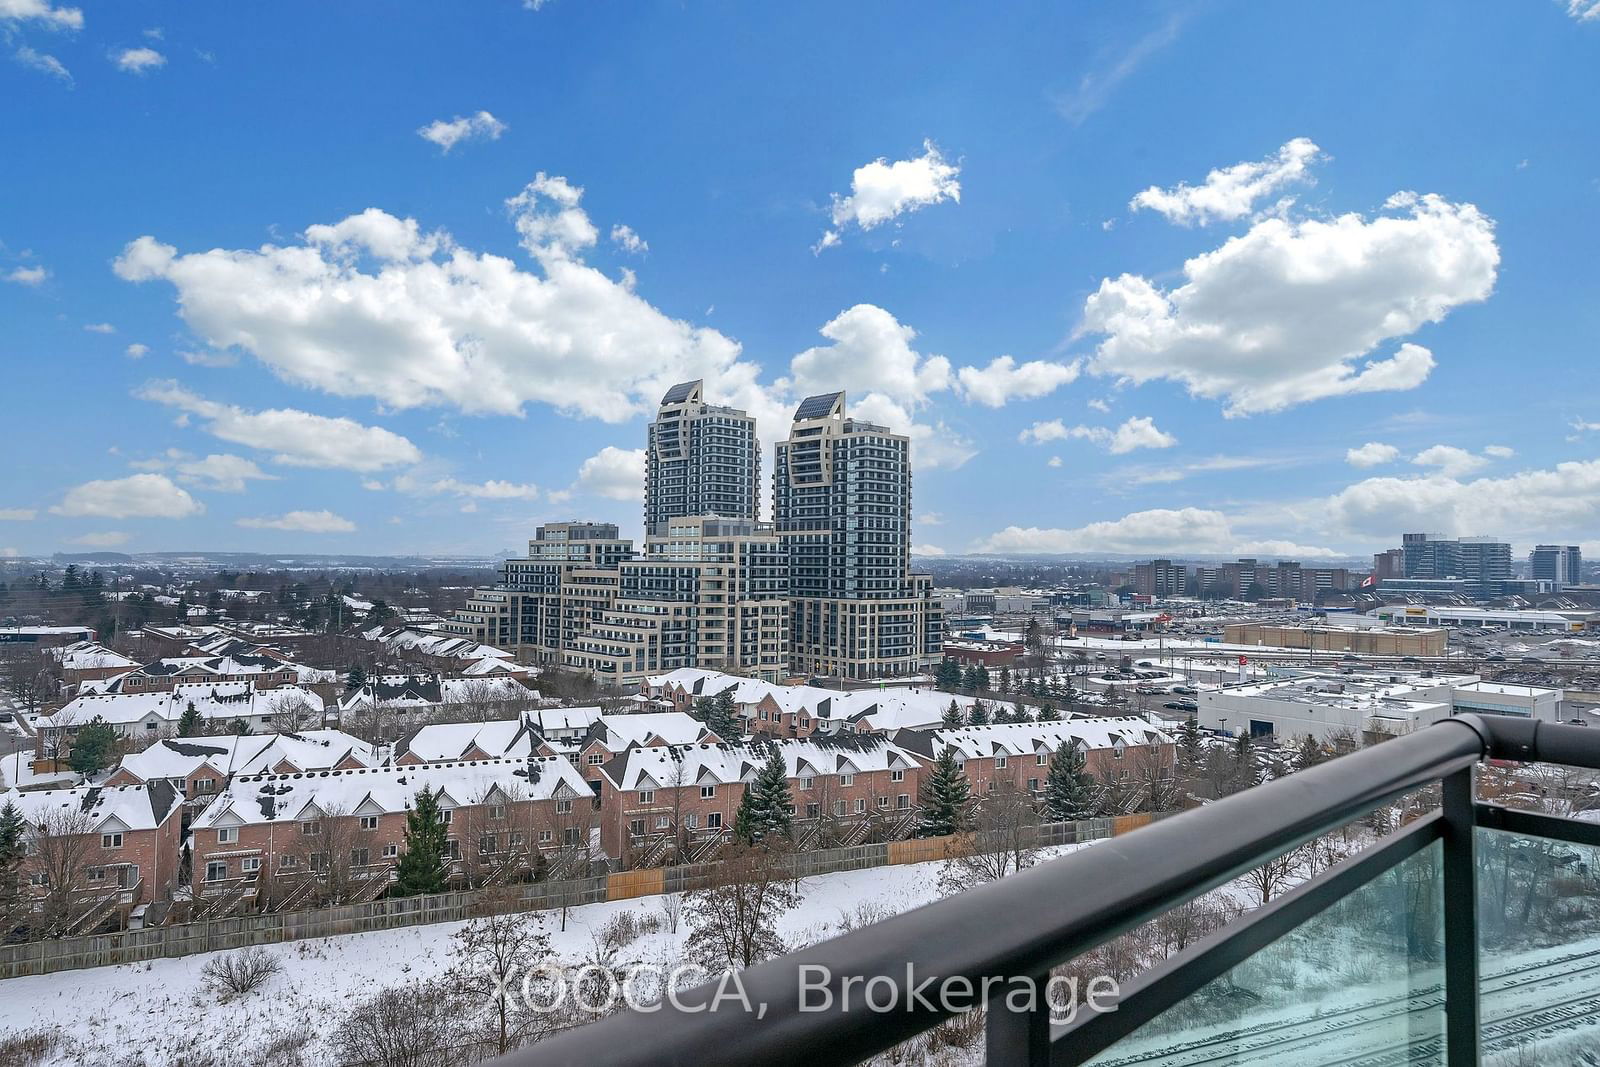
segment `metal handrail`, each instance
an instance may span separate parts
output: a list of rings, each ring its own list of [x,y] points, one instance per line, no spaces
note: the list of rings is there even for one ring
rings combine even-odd
[[[1465,770],[1482,758],[1539,759],[1600,767],[1600,731],[1488,716],[1464,715],[1221,800],[1014,875],[742,972],[739,983],[749,1002],[767,1007],[762,1017],[730,1002],[714,1010],[715,984],[684,992],[654,1013],[626,1013],[514,1053],[503,1061],[506,1065],[589,1064],[601,1048],[606,1062],[623,1065],[792,1064],[855,1062],[892,1047],[953,1014],[942,1006],[912,1002],[905,985],[909,967],[917,980],[962,977],[974,982],[1036,976],[1252,868],[1264,859],[1342,825],[1397,796]],[[800,1013],[804,965],[827,968],[834,1007],[826,1013]],[[900,998],[895,1011],[869,1010],[864,982],[880,975],[893,982]]]

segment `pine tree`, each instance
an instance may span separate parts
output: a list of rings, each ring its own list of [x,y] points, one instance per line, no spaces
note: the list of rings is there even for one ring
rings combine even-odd
[[[953,699],[943,713],[943,724],[945,728],[958,728],[964,724],[964,717],[957,702]]]
[[[1045,722],[1054,721],[1058,721],[1060,717],[1053,702],[1047,700],[1042,703],[1038,716],[1038,721]]]
[[[0,929],[10,930],[21,918],[25,900],[23,888],[23,864],[26,853],[25,824],[20,810],[9,799],[0,811]]]
[[[993,714],[992,721],[997,724],[1007,724],[1015,721],[1009,708],[1004,705],[997,704],[996,709]]]
[[[92,776],[110,765],[113,760],[119,736],[115,729],[97,715],[75,733],[68,762],[73,771],[85,777]]]
[[[1294,761],[1294,769],[1303,770],[1326,762],[1329,757],[1326,748],[1312,736],[1308,734],[1303,737],[1296,751]]]
[[[356,664],[350,668],[346,681],[346,691],[353,691],[363,688],[367,683],[367,672],[363,666]]]
[[[1096,805],[1097,783],[1088,772],[1084,753],[1075,745],[1065,741],[1058,749],[1051,763],[1045,785],[1045,807],[1050,819],[1057,821],[1076,821],[1094,817]]]
[[[1177,731],[1177,742],[1179,763],[1186,773],[1192,773],[1199,768],[1203,760],[1205,743],[1196,716],[1190,715],[1180,726]]]
[[[725,742],[733,743],[743,736],[743,731],[730,688],[719,693],[709,701],[705,720],[708,728]]]
[[[396,880],[390,890],[392,896],[407,896],[443,892],[447,885],[446,832],[436,797],[426,787],[416,793],[413,809],[408,812],[404,846],[396,868]]]
[[[936,686],[948,692],[962,687],[964,677],[960,665],[953,660],[945,659],[940,664],[936,672]]]
[[[999,673],[998,688],[1001,693],[1008,693],[1011,691],[1012,679],[1010,668],[1006,665],[1002,665]]]
[[[1238,792],[1259,784],[1260,771],[1257,765],[1255,749],[1251,735],[1247,732],[1241,732],[1235,743],[1233,757],[1233,772],[1231,784],[1231,792]]]
[[[735,818],[733,831],[736,838],[751,846],[764,841],[770,845],[780,838],[792,838],[793,818],[791,810],[793,803],[783,759],[777,747],[770,748],[769,757],[755,780],[747,785]]]
[[[970,784],[962,767],[956,762],[954,748],[947,746],[933,764],[932,772],[925,779],[920,799],[922,810],[917,836],[922,837],[948,836],[967,828],[969,821],[971,794]]]
[[[1019,723],[1031,721],[1033,717],[1028,711],[1024,704],[1019,701],[1014,704],[1013,711],[1012,720]]]
[[[974,726],[980,726],[987,725],[990,721],[990,715],[987,706],[980,700],[975,700],[970,711],[970,723]]]
[[[187,704],[178,724],[178,737],[192,737],[199,736],[203,730],[202,718],[192,699]]]

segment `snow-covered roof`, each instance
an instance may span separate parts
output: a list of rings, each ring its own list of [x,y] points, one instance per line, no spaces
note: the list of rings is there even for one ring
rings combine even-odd
[[[131,693],[91,693],[74,699],[53,715],[41,718],[40,726],[79,727],[97,716],[112,725],[138,722],[153,714],[166,721],[178,721],[191,701],[203,719],[228,719],[270,715],[291,702],[298,701],[320,715],[324,709],[324,701],[313,693],[297,686],[286,686],[268,690],[256,690],[250,681],[219,683],[210,682],[178,683],[171,692]]]
[[[752,781],[769,757],[764,748],[756,749],[746,745],[717,744],[694,744],[626,749],[600,767],[601,772],[618,788],[624,790],[651,789],[676,785],[710,785]]]
[[[87,817],[84,832],[131,831],[153,829],[165,821],[181,798],[165,781],[141,785],[108,787],[82,786],[65,789],[25,790],[13,789],[0,795],[0,808],[9,802],[14,804],[29,823],[38,824],[54,812],[83,812]]]
[[[792,778],[816,775],[849,774],[912,768],[918,765],[912,753],[882,736],[848,733],[840,735],[778,740],[774,744],[785,762],[786,774]]]
[[[591,727],[585,743],[595,739],[614,752],[635,745],[646,745],[656,738],[669,746],[701,742],[712,735],[700,720],[681,712],[649,712],[608,715],[601,715]]]
[[[893,687],[842,691],[807,685],[785,686],[701,668],[681,668],[645,680],[654,694],[677,688],[696,698],[713,696],[731,690],[735,704],[752,707],[769,697],[783,712],[805,712],[818,719],[865,723],[873,729],[886,731],[937,725],[953,699],[964,710],[977,702],[970,696],[956,696],[933,689]]]
[[[908,730],[896,734],[894,740],[907,749],[929,758],[937,757],[948,747],[954,748],[960,758],[985,758],[998,755],[1012,756],[1056,751],[1064,744],[1072,744],[1086,751],[1091,750],[1169,743],[1173,738],[1140,718],[1129,716],[1089,717],[1045,722],[1006,723],[933,730]]]
[[[47,648],[45,653],[56,659],[64,671],[116,668],[133,669],[139,667],[139,662],[95,642],[81,641],[56,648]]]
[[[354,815],[375,815],[409,810],[418,791],[426,789],[438,796],[442,807],[468,805],[499,797],[510,800],[591,797],[593,791],[568,761],[558,756],[529,759],[497,759],[282,775],[237,776],[191,825],[193,829],[319,817],[332,812]]]
[[[69,770],[35,773],[31,766],[34,755],[33,749],[29,747],[0,757],[0,793],[9,788],[24,788],[31,789],[47,786],[70,786],[78,782],[78,776]]]
[[[526,723],[520,719],[498,721],[431,724],[421,727],[409,738],[396,747],[396,758],[408,753],[425,762],[453,761],[462,759],[475,750],[491,758],[512,757],[525,758],[533,751],[533,736]]]
[[[502,676],[441,678],[433,675],[388,675],[371,678],[364,687],[347,691],[339,697],[339,707],[346,711],[361,707],[369,707],[376,703],[386,707],[419,707],[465,703],[522,701],[539,698],[537,692],[531,691],[516,678]]]
[[[218,772],[219,776],[266,773],[286,762],[304,771],[328,769],[351,758],[366,766],[377,766],[381,761],[373,747],[362,740],[336,730],[310,730],[292,734],[200,736],[159,741],[143,751],[122,756],[120,767],[145,782],[159,778],[186,778],[205,765]]]
[[[381,644],[392,650],[414,650],[424,655],[464,660],[511,659],[511,653],[493,646],[476,642],[459,636],[432,634],[407,627],[374,626],[359,632],[361,639]]]

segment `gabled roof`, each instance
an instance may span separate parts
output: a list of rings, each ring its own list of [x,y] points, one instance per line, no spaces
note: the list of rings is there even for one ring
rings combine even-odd
[[[1139,717],[1088,717],[1046,722],[1002,723],[946,729],[900,731],[893,736],[897,744],[928,759],[936,758],[948,747],[953,748],[961,759],[1027,755],[1045,751],[1054,752],[1064,744],[1072,744],[1086,751],[1126,746],[1169,743],[1174,739]]]
[[[0,808],[8,802],[15,804],[29,823],[37,824],[54,812],[82,812],[85,816],[85,832],[100,832],[102,827],[109,825],[114,830],[134,831],[152,829],[162,824],[178,805],[180,798],[176,790],[166,782],[158,781],[139,785],[109,787],[83,786],[73,788],[0,792]]]

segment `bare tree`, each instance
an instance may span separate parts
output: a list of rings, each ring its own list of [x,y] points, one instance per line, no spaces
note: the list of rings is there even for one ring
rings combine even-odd
[[[1174,810],[1178,806],[1179,792],[1177,782],[1175,756],[1169,747],[1161,745],[1146,745],[1138,748],[1131,761],[1133,784],[1137,797],[1137,807],[1144,812],[1156,813]]]
[[[449,978],[455,989],[490,1015],[497,1054],[505,1054],[515,1043],[513,1024],[516,1015],[510,992],[518,987],[518,976],[546,961],[551,953],[549,938],[543,931],[539,913],[519,910],[520,902],[516,889],[502,887],[485,892],[479,899],[486,913],[468,923],[455,934]]]
[[[271,716],[271,727],[274,732],[283,733],[297,733],[303,729],[321,727],[321,714],[299,693],[288,693],[275,696],[267,706]]]
[[[658,897],[658,905],[668,932],[675,935],[678,931],[683,908],[684,894],[680,893],[666,893]]]
[[[249,993],[261,987],[284,968],[278,955],[260,946],[253,946],[242,950],[213,957],[202,969],[203,984],[223,1002]]]
[[[689,894],[683,913],[692,931],[685,946],[689,956],[709,971],[736,970],[781,954],[786,948],[776,929],[776,920],[800,903],[784,852],[760,846],[737,845],[724,854],[706,887]]]
[[[87,886],[89,857],[94,846],[91,817],[80,809],[58,808],[46,812],[37,822],[30,824],[28,832],[29,869],[36,883],[42,883],[43,893],[40,902],[40,925],[45,936],[58,937],[64,934],[74,918]]]
[[[1306,864],[1303,845],[1273,857],[1241,876],[1241,882],[1255,894],[1260,904],[1264,906],[1274,898],[1297,882]]]
[[[994,881],[1031,866],[1037,847],[1037,815],[1027,794],[1008,781],[1001,781],[974,806],[972,833],[953,838],[953,853],[942,869],[939,880],[941,891],[951,894]]]
[[[473,1044],[446,1044],[461,1032],[460,1022],[467,1006],[448,982],[408,984],[386,988],[354,1009],[336,1029],[331,1039],[335,1055],[340,1063],[357,1063],[373,1067],[461,1067],[482,1058]]]

